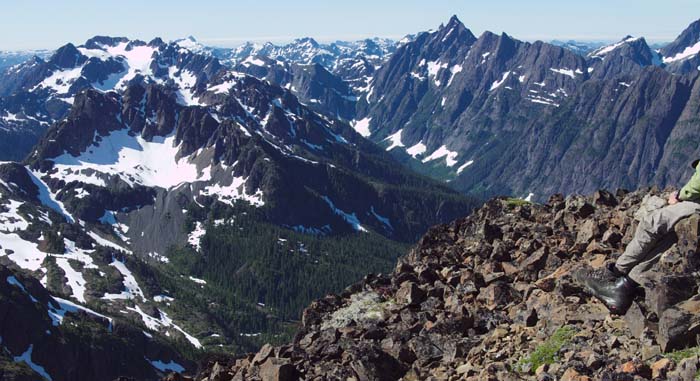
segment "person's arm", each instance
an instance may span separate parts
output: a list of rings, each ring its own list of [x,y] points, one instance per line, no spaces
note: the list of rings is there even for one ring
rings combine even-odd
[[[695,172],[688,183],[679,191],[676,197],[680,201],[700,201],[700,164],[696,168]]]

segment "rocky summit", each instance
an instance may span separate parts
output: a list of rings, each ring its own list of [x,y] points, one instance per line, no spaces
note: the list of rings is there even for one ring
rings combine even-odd
[[[696,338],[700,330],[698,283],[700,215],[680,221],[659,248],[664,254],[643,283],[644,291],[624,316],[611,315],[602,303],[586,295],[574,279],[577,271],[596,271],[620,255],[632,236],[642,215],[663,206],[668,192],[649,189],[635,192],[595,192],[591,197],[553,195],[546,204],[535,204],[516,199],[498,198],[490,200],[471,216],[432,228],[406,257],[401,259],[391,275],[371,275],[337,295],[329,295],[312,303],[303,313],[302,326],[291,344],[274,347],[266,344],[259,352],[231,360],[210,363],[196,380],[476,380],[693,380],[700,368]]]

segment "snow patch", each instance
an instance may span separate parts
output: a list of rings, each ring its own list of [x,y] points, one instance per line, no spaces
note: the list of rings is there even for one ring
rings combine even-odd
[[[42,204],[56,211],[64,216],[68,222],[72,223],[76,222],[70,214],[65,207],[62,202],[57,200],[55,196],[50,190],[49,186],[44,181],[40,179],[41,173],[37,171],[32,171],[27,168],[27,171],[32,181],[39,189],[39,193],[38,197]]]
[[[155,295],[153,298],[154,302],[165,303],[174,301],[174,298],[171,297],[166,295]]]
[[[418,143],[411,147],[406,150],[407,153],[414,158],[425,153],[427,151],[427,147],[421,142]]]
[[[404,145],[401,140],[401,137],[403,129],[402,129],[391,135],[385,139],[383,140],[387,141],[387,140],[391,142],[390,146],[386,148],[386,151],[390,151],[395,148],[398,147],[404,147]]]
[[[66,313],[75,313],[79,311],[82,311],[97,317],[103,318],[109,322],[108,330],[111,331],[113,322],[112,318],[96,312],[90,309],[61,298],[53,297],[53,299],[59,306],[58,310],[50,303],[48,304],[49,308],[48,312],[54,326],[61,325]]]
[[[24,203],[13,200],[9,200],[9,204],[3,205],[9,210],[6,212],[0,212],[0,231],[6,232],[10,232],[21,231],[25,230],[29,227],[29,223],[19,214],[18,210]]]
[[[53,89],[58,94],[67,94],[69,91],[71,86],[77,79],[81,77],[82,66],[77,66],[79,67],[63,70],[59,70],[55,71],[48,77],[32,89],[32,91],[40,87]]]
[[[207,284],[207,282],[205,280],[193,277],[194,276],[189,276],[189,279],[194,282],[202,285]]]
[[[462,165],[457,169],[457,174],[461,174],[465,169],[474,163],[474,161],[472,160],[470,160],[468,161]]]
[[[432,77],[436,77],[442,69],[444,69],[448,67],[448,63],[441,63],[438,61],[432,61],[427,63],[428,76]],[[438,80],[436,78],[434,82],[436,86],[440,86],[441,84],[442,83]]]
[[[556,73],[562,74],[570,77],[573,79],[575,79],[575,75],[581,71],[578,68],[577,71],[576,71],[569,69],[563,68],[565,69],[558,69],[550,68],[550,70]]]
[[[265,66],[265,62],[262,60],[258,58],[256,58],[252,56],[248,56],[245,60],[240,63],[248,68],[250,65],[259,66]]]
[[[233,81],[228,81],[221,84],[213,86],[209,88],[209,91],[219,94],[227,94],[235,84],[237,82]]]
[[[75,270],[68,260],[70,259],[60,256],[56,256],[56,263],[63,271],[67,280],[67,284],[70,288],[72,292],[72,297],[82,303],[87,303],[84,295],[86,290],[86,282],[81,272]]]
[[[169,69],[169,77],[178,85],[179,89],[177,93],[177,102],[184,106],[194,106],[203,105],[197,100],[195,100],[194,92],[197,79],[194,73],[188,70],[178,70],[178,67],[171,66]]]
[[[121,251],[128,254],[132,254],[132,252],[131,251],[104,238],[103,238],[96,233],[91,231],[90,230],[87,234],[94,240],[95,240],[98,245],[115,249],[119,251]]]
[[[43,367],[33,362],[32,358],[33,344],[30,344],[27,350],[22,355],[14,357],[14,362],[23,362],[29,366],[33,370],[47,380],[52,381],[51,377],[46,371]]]
[[[32,302],[37,303],[38,301],[34,296],[29,293],[21,282],[14,276],[8,276],[6,280],[8,284],[15,286],[21,289],[21,291],[28,295]]]
[[[371,118],[364,118],[364,119],[357,121],[352,124],[353,129],[357,132],[362,136],[364,137],[368,137],[371,135],[370,126]]]
[[[669,63],[686,59],[696,55],[700,52],[700,41],[693,45],[685,48],[682,52],[678,53],[672,57],[663,57],[663,63]]]
[[[329,206],[333,212],[337,215],[341,217],[348,223],[352,226],[355,231],[368,232],[361,224],[355,213],[348,213],[336,207],[332,201],[326,196],[321,197]]]
[[[447,87],[448,85],[449,87],[453,80],[456,75],[457,74],[463,71],[463,66],[461,65],[454,65],[454,66],[450,68],[451,75],[449,81],[448,79]]]
[[[201,222],[197,221],[195,225],[195,229],[188,235],[188,243],[195,248],[198,253],[201,249],[201,244],[200,246],[201,239],[206,233],[204,226]]]
[[[389,230],[393,231],[393,227],[389,219],[389,218],[379,215],[375,210],[373,206],[372,205],[370,211],[373,216],[380,222]]]
[[[141,135],[130,136],[127,129],[121,129],[103,137],[99,143],[94,143],[83,153],[77,157],[65,153],[53,159],[57,172],[52,177],[61,178],[87,168],[103,173],[120,177],[129,185],[139,184],[152,187],[171,188],[185,182],[203,181],[210,180],[205,176],[200,176],[195,164],[189,163],[186,158],[175,159],[180,147],[175,145],[175,134],[173,133],[165,137],[156,136],[150,141],[145,140]]]
[[[133,274],[126,266],[124,262],[123,262],[114,258],[110,265],[116,268],[123,276],[123,285],[125,290],[118,294],[105,294],[101,299],[110,300],[126,299],[131,300],[138,298],[139,296],[144,302],[146,299]]]
[[[37,244],[32,242],[26,241],[13,232],[9,234],[0,232],[0,256],[6,256],[21,268],[32,271],[36,271],[40,269],[43,262],[47,255],[47,254],[39,250]]]
[[[200,194],[204,196],[210,196],[215,197],[222,202],[229,205],[233,205],[236,200],[243,200],[256,207],[260,207],[264,205],[263,195],[262,190],[258,189],[252,194],[246,194],[245,185],[247,178],[239,177],[234,177],[230,185],[224,185],[216,184],[205,187],[205,188]]]
[[[185,371],[185,368],[181,365],[177,363],[172,360],[166,363],[160,360],[150,360],[144,356],[144,359],[150,363],[153,367],[163,372],[172,372],[181,373]]]
[[[458,153],[454,151],[450,151],[444,144],[430,155],[422,160],[423,164],[424,163],[445,157],[447,167],[451,167],[457,163],[456,158],[458,155]]]
[[[111,56],[119,56],[123,57],[128,67],[127,72],[118,82],[115,87],[123,87],[138,74],[145,76],[153,75],[150,68],[155,49],[147,45],[135,46],[132,45],[130,50],[127,49],[128,42],[123,42],[114,47],[106,46],[105,49]]]
[[[629,37],[623,40],[616,43],[600,48],[589,54],[590,57],[595,58],[604,59],[605,55],[613,51],[626,43],[635,41],[639,39],[639,37],[635,38],[636,37]]]
[[[137,305],[134,307],[127,307],[126,309],[130,311],[135,312],[140,315],[145,325],[151,330],[158,331],[162,328],[172,328],[182,333],[191,344],[197,348],[203,347],[198,339],[186,332],[172,321],[164,311],[158,309],[159,318],[154,318],[146,313]]]
[[[492,91],[496,89],[502,85],[504,83],[511,73],[510,71],[506,71],[508,72],[504,72],[501,79],[499,80],[494,81],[491,86],[489,91]]]

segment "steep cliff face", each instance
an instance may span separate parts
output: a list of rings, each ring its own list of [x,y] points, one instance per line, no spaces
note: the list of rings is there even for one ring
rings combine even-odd
[[[313,303],[303,314],[302,326],[293,343],[278,347],[266,346],[257,353],[225,363],[212,364],[197,378],[203,380],[307,379],[406,380],[555,380],[603,380],[684,379],[698,369],[698,358],[683,359],[696,351],[669,352],[696,345],[698,285],[700,217],[694,216],[680,222],[660,247],[662,257],[643,285],[645,290],[625,316],[611,316],[602,304],[586,295],[574,279],[576,271],[600,271],[606,262],[614,260],[632,238],[638,217],[665,204],[664,195],[654,190],[629,193],[597,191],[592,197],[573,196],[565,199],[557,194],[543,205],[503,198],[491,200],[471,216],[430,230],[390,275],[371,275],[337,295],[330,295]]]
[[[691,65],[696,56],[694,26],[689,27],[674,46],[660,53],[651,49],[642,37],[628,37],[583,56],[563,47],[541,42],[527,43],[504,34],[484,33],[476,39],[457,18],[435,31],[421,33],[400,47],[375,73],[367,91],[360,95],[354,127],[361,133],[384,147],[396,157],[428,175],[445,180],[461,191],[488,197],[501,194],[511,194],[525,197],[532,193],[536,200],[543,201],[552,193],[590,193],[599,188],[636,188],[653,184],[678,186],[684,175],[677,168],[684,168],[689,157],[700,154],[697,147],[680,142],[675,135],[687,135],[688,126],[696,122],[698,70],[674,71],[672,63]],[[681,50],[671,58],[665,56]]]

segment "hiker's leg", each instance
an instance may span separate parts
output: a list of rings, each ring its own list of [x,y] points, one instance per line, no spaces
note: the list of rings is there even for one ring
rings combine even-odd
[[[667,206],[652,212],[643,218],[636,230],[633,240],[628,244],[624,253],[618,259],[616,263],[616,268],[627,275],[634,267],[643,262],[650,263],[658,259],[662,252],[653,250],[658,241],[664,237],[673,227],[680,220],[700,211],[700,204],[692,202],[681,202],[674,205]]]

